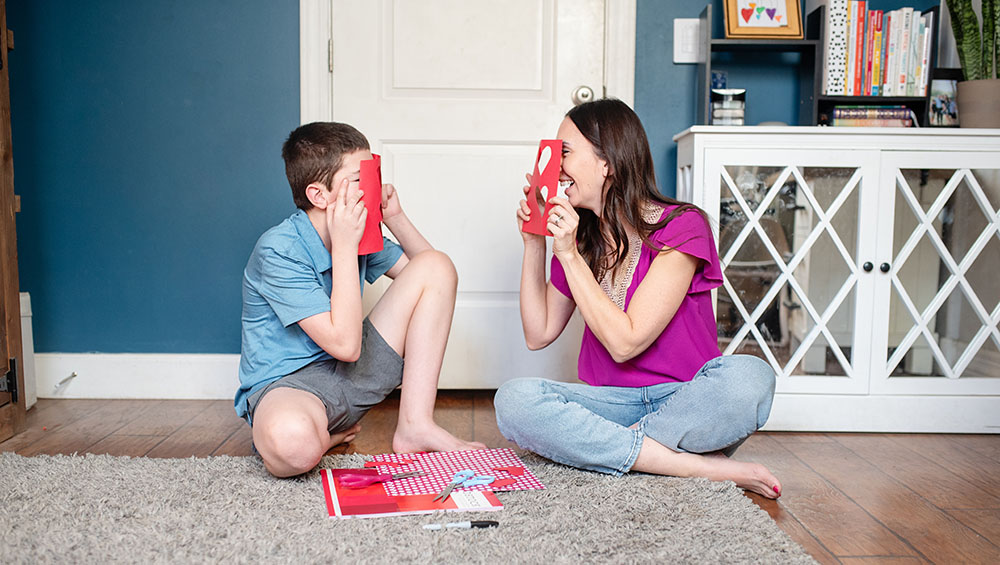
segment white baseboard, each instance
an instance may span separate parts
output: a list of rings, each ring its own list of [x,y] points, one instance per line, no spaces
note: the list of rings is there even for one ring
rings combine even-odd
[[[43,353],[34,355],[38,398],[112,398],[135,399],[233,399],[239,384],[238,372],[239,354],[92,354]],[[74,373],[78,375],[54,392],[58,383]]]
[[[238,354],[83,354],[43,353],[35,355],[37,389],[39,398],[201,399],[232,399],[238,386]],[[916,432],[931,433],[1000,433],[1000,396],[922,396],[790,394],[778,393],[775,398],[770,418],[764,429],[770,431]],[[54,394],[56,385],[75,371],[76,375]]]
[[[770,417],[763,429],[769,431],[855,432],[961,433],[1000,433],[1000,396],[957,396],[931,395],[921,396],[779,394],[775,395]]]

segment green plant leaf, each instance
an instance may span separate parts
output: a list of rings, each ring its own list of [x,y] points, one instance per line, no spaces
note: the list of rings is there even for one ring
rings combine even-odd
[[[978,80],[982,78],[983,60],[979,21],[972,7],[971,0],[946,0],[956,41],[956,45],[965,80]],[[993,0],[986,0],[987,4]]]
[[[995,60],[994,54],[996,42],[996,28],[997,4],[998,0],[983,0],[982,5],[982,13],[983,17],[982,30],[982,78],[987,79],[994,78]]]

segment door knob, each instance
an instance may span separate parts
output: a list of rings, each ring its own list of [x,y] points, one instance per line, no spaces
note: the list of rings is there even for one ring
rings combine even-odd
[[[870,262],[865,262],[862,267],[865,272],[871,272],[874,267],[874,265]]]
[[[572,94],[572,100],[575,105],[579,105],[594,100],[594,91],[589,86],[583,85],[575,89]]]
[[[890,264],[886,262],[885,262],[880,265],[880,268],[881,272],[885,273],[889,272],[890,268]]]

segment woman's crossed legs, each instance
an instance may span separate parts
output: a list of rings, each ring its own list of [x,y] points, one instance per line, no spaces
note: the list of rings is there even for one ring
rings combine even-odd
[[[766,423],[774,391],[774,373],[765,361],[749,356],[724,356],[709,361],[689,383],[669,383],[639,388],[617,387],[597,387],[538,379],[517,379],[504,384],[498,391],[495,401],[498,426],[504,435],[522,447],[561,463],[590,470],[618,475],[630,470],[682,477],[704,477],[714,480],[732,480],[741,487],[772,498],[780,495],[780,482],[762,465],[731,460],[727,458],[747,437]]]

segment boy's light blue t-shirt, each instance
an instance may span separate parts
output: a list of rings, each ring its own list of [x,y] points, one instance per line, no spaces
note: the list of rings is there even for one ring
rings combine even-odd
[[[330,254],[304,211],[298,210],[286,220],[265,232],[258,240],[244,271],[242,294],[242,341],[239,371],[240,385],[235,398],[236,413],[247,419],[247,400],[253,393],[279,378],[289,374],[314,361],[331,358],[300,327],[297,322],[315,314],[330,311],[332,263]],[[365,279],[371,284],[393,267],[403,253],[402,247],[384,237],[384,249],[379,252],[358,257],[360,283],[363,289]]]

